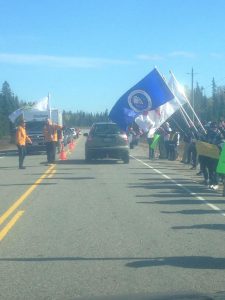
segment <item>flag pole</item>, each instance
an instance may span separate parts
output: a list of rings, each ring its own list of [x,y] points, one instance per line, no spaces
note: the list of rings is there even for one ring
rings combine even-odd
[[[49,92],[47,98],[48,96],[48,111],[49,119],[51,119],[51,110],[50,99],[50,95]]]
[[[183,95],[186,99],[188,104],[192,111],[192,112],[195,116],[202,129],[204,132],[205,134],[206,132],[206,131],[200,120],[194,110],[190,103],[189,99],[187,98],[185,94]],[[172,71],[170,69],[170,72],[175,81],[178,86],[179,84],[179,83],[175,77]],[[193,125],[193,122],[192,123]]]

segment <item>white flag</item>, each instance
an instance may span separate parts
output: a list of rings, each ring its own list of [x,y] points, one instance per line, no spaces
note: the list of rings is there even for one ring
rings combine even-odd
[[[37,101],[32,108],[36,109],[40,111],[47,111],[49,108],[49,99],[47,96]]]
[[[23,108],[20,108],[18,109],[12,113],[8,116],[11,122],[14,123],[18,117],[22,115],[23,113]]]
[[[152,126],[148,126],[147,122],[144,122],[146,123],[141,125],[146,128],[148,127],[151,135],[154,135],[155,131],[170,117],[179,109],[181,108],[181,106],[188,102],[188,100],[184,92],[183,88],[175,78],[173,74],[171,74],[171,77],[168,83],[168,85],[170,88],[175,97],[170,101],[167,102],[159,107],[155,110],[148,111],[148,115],[149,119],[155,124]],[[137,123],[135,118],[135,122],[136,122],[138,126],[139,119]]]
[[[154,126],[154,123],[148,115],[148,114],[146,115],[139,115],[139,116],[135,118],[135,122],[144,133],[148,132],[150,128]]]

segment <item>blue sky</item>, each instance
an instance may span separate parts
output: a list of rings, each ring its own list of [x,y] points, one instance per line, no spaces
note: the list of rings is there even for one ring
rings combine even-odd
[[[210,95],[212,78],[214,77],[218,85],[225,85],[225,21],[224,17],[225,5],[225,0],[191,0],[185,1],[175,0],[40,0],[0,0],[1,13],[0,22],[0,86],[6,79],[14,92],[20,99],[27,101],[35,101],[50,93],[52,106],[71,111],[102,112],[106,109],[110,110],[120,96],[145,76],[156,66],[165,77],[169,79],[169,70],[172,70],[176,77],[181,83],[190,87],[191,83],[191,68],[195,71],[194,81],[205,87],[205,94]]]

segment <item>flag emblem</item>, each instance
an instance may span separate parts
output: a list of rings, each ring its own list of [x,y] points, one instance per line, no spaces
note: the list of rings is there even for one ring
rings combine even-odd
[[[131,109],[138,113],[141,112],[148,110],[150,110],[152,106],[152,103],[151,98],[148,93],[143,90],[133,90],[128,96],[128,103]]]
[[[109,114],[109,119],[114,122],[117,123],[120,128],[127,131],[128,126],[134,121],[137,116],[145,111],[153,110],[160,106],[168,101],[173,100],[174,96],[164,80],[156,68],[155,68],[146,76],[140,81],[132,87],[119,98],[111,110]]]

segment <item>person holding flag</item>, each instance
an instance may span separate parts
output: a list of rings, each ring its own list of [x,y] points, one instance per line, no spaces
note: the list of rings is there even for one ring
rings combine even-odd
[[[63,128],[63,126],[55,124],[53,124],[51,119],[47,118],[49,119],[46,119],[46,124],[44,127],[43,133],[44,135],[46,146],[47,161],[47,165],[51,165],[51,164],[55,163],[56,155],[56,146],[58,139],[57,134],[57,130]]]

